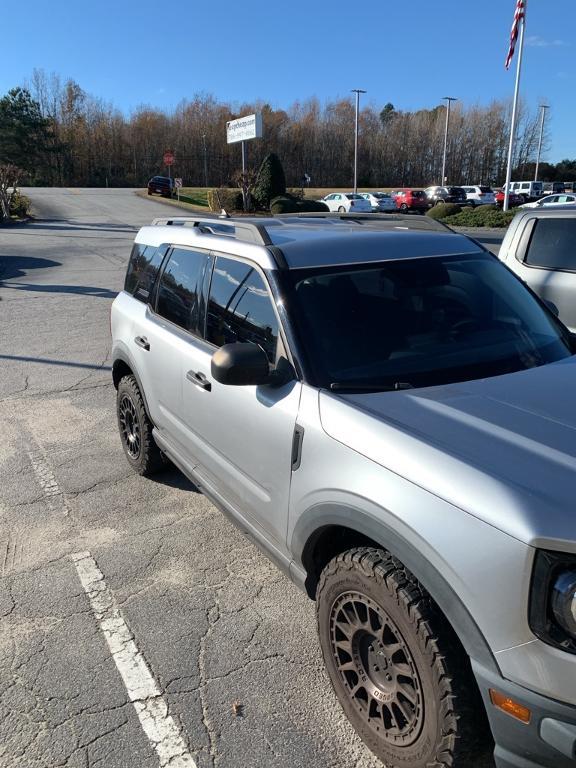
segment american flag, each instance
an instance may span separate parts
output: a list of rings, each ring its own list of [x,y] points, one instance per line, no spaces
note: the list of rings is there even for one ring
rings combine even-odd
[[[525,17],[525,0],[517,0],[510,37],[510,43],[508,52],[505,63],[506,70],[508,69],[514,54],[516,42],[518,37],[518,32],[521,21],[524,21]]]

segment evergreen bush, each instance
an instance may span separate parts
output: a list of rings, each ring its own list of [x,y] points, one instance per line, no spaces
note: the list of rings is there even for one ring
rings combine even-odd
[[[269,153],[263,160],[257,175],[256,181],[252,190],[252,196],[258,207],[264,210],[269,210],[271,200],[286,193],[286,183],[284,171],[280,160],[277,155],[273,153]]]
[[[459,205],[452,203],[438,203],[426,213],[431,218],[437,220],[441,220],[445,218],[453,216],[460,213],[462,209]]]

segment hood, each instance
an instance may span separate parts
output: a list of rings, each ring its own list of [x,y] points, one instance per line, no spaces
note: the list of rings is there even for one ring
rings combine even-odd
[[[533,546],[576,552],[576,357],[524,371],[488,379],[421,389],[366,394],[342,395],[320,392],[320,415],[322,426],[328,435],[370,459],[488,523]]]

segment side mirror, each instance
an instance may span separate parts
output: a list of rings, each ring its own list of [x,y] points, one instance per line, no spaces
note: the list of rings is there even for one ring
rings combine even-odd
[[[260,347],[252,343],[231,343],[221,346],[213,355],[211,361],[211,375],[217,381],[226,385],[241,386],[265,384],[271,380],[270,368],[267,356]]]

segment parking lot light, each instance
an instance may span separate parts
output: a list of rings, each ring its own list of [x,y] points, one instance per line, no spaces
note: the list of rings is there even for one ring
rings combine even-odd
[[[358,149],[358,135],[359,113],[359,98],[361,93],[366,93],[366,90],[358,89],[352,89],[352,92],[356,93],[355,123],[355,133],[354,156],[354,193],[357,193],[357,171]]]
[[[457,98],[448,96],[446,97],[442,97],[442,100],[446,101],[446,119],[445,128],[444,143],[443,158],[441,183],[442,187],[446,181],[446,166],[447,148],[448,132],[450,112],[451,106],[451,102],[457,100]]]

